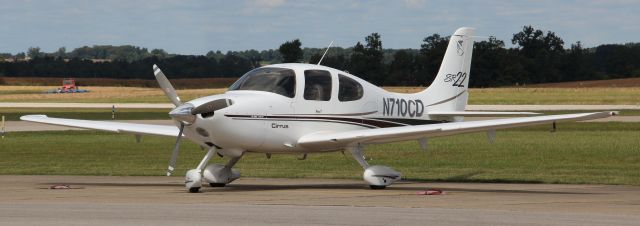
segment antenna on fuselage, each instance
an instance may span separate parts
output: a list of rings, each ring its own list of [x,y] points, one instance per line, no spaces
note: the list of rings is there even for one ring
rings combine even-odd
[[[330,47],[332,46],[333,42],[334,41],[331,41],[324,53],[321,58],[317,64],[318,65],[320,65],[323,59],[327,53]]]

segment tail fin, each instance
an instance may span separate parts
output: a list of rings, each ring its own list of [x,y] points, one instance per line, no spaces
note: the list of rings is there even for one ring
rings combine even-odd
[[[425,112],[434,111],[464,111],[467,104],[468,96],[467,88],[468,89],[470,66],[472,57],[474,28],[463,27],[456,30],[451,37],[441,65],[437,75],[435,79],[429,87],[423,91],[419,93],[421,99],[425,100]]]

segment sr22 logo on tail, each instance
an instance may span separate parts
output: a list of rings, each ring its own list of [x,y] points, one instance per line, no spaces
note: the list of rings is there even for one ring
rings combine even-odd
[[[407,100],[400,98],[383,98],[383,116],[398,116],[407,117],[405,116],[414,117],[421,117],[424,112],[424,105],[422,101],[417,99],[415,100]]]
[[[453,85],[451,86],[460,87],[464,87],[464,81],[465,81],[467,77],[467,73],[458,72],[457,74],[447,74],[445,77],[444,82],[453,82]]]

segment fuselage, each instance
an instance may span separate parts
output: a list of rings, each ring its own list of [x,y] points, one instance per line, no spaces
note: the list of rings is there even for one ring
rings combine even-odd
[[[439,100],[430,100],[418,94],[405,94],[389,92],[346,72],[323,66],[307,64],[277,64],[256,69],[242,77],[224,94],[208,96],[192,100],[188,102],[196,106],[218,99],[229,99],[234,101],[232,105],[209,114],[198,114],[194,123],[185,127],[185,137],[203,146],[216,146],[222,149],[233,149],[251,152],[278,153],[301,153],[334,151],[340,147],[319,147],[310,148],[297,145],[297,140],[302,136],[313,133],[336,132],[411,125],[437,123],[450,120],[446,118],[430,118],[427,113],[429,106]]]

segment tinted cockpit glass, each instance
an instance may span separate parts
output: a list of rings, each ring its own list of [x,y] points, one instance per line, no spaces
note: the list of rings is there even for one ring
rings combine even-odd
[[[363,87],[356,81],[348,77],[343,75],[339,75],[339,90],[338,99],[341,101],[352,101],[357,100],[362,98],[363,94]]]
[[[304,72],[305,76],[305,80],[304,99],[308,100],[327,101],[331,99],[331,95],[332,85],[331,75],[328,71],[320,70],[307,70]]]
[[[295,77],[295,73],[292,69],[278,68],[259,68],[249,72],[244,75],[229,88],[229,90],[250,90],[271,92],[291,98],[295,96],[295,86],[296,82]]]

